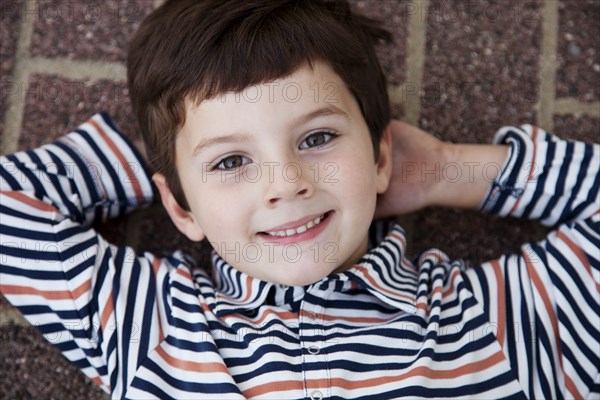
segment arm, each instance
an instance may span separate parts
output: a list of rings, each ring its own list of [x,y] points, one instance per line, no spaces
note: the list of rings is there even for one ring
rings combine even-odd
[[[38,329],[87,375],[106,390],[122,387],[121,377],[126,368],[126,354],[132,357],[146,346],[151,347],[156,338],[148,334],[146,344],[136,336],[146,324],[158,325],[156,309],[149,307],[143,312],[132,315],[122,300],[138,285],[147,287],[143,293],[152,298],[153,277],[151,259],[136,258],[131,248],[110,245],[90,227],[92,223],[126,213],[151,202],[153,193],[150,181],[136,152],[116,130],[107,115],[96,115],[77,130],[52,143],[33,150],[0,157],[0,290],[24,315]],[[116,369],[122,374],[112,374]]]
[[[504,146],[505,159],[491,148],[501,146],[445,144],[417,129],[401,123],[394,123],[395,155],[405,162],[394,164],[405,169],[394,169],[395,194],[401,201],[382,203],[388,211],[405,211],[433,204],[477,208],[492,214],[539,220],[543,224],[558,227],[542,242],[523,245],[519,253],[506,256],[463,271],[463,276],[470,291],[487,316],[490,326],[496,333],[497,340],[528,396],[532,398],[585,397],[594,389],[600,387],[600,227],[600,146],[558,139],[535,127],[502,128],[493,141]],[[451,182],[435,179],[436,161],[439,165],[438,170],[452,162],[473,165],[460,176],[473,176],[473,180],[456,179]],[[421,168],[411,176],[408,172],[415,170],[414,165]],[[418,193],[408,198],[406,192]],[[477,176],[485,178],[477,182]]]
[[[560,140],[535,127],[505,128],[498,132],[492,145],[480,144],[455,144],[443,142],[422,130],[394,119],[391,123],[393,152],[393,169],[390,187],[386,193],[379,198],[376,213],[378,217],[393,216],[421,209],[428,206],[439,206],[478,209],[485,212],[515,217],[540,220],[543,225],[551,226],[587,216],[598,209],[598,178],[596,166],[598,161],[597,146],[586,146],[582,143]],[[565,179],[567,170],[577,163],[581,163],[580,179]],[[526,207],[518,207],[523,200],[530,204]],[[553,158],[541,158],[547,151]],[[534,150],[541,152],[536,158]]]
[[[548,226],[558,225],[542,242],[522,245],[520,253],[505,256],[464,272],[474,295],[489,317],[489,322],[495,326],[497,339],[518,377],[525,391],[530,397],[549,398],[561,397],[586,398],[599,383],[600,351],[600,146],[559,139],[536,127],[525,126],[521,128],[504,128],[498,132],[494,141],[510,143],[511,151],[502,171],[491,186],[482,204],[482,211],[503,216],[535,219]]]
[[[389,190],[378,199],[377,216],[384,217],[408,213],[429,206],[438,206],[468,208],[478,208],[506,158],[509,146],[501,145],[489,145],[453,144],[440,141],[433,136],[415,127],[393,119],[391,123],[393,154],[393,168],[392,179]]]

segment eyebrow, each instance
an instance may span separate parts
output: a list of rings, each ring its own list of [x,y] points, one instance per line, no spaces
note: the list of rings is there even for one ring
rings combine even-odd
[[[293,122],[292,126],[301,126],[316,118],[326,116],[333,116],[342,118],[349,121],[351,120],[350,116],[340,108],[334,105],[328,104],[328,105],[308,113],[299,117]],[[250,135],[242,133],[234,133],[229,135],[219,136],[203,140],[195,146],[192,153],[192,157],[196,156],[205,149],[211,146],[219,144],[246,142],[250,140]]]
[[[219,136],[209,139],[203,140],[195,146],[192,154],[192,158],[196,156],[205,149],[209,147],[217,144],[230,143],[236,143],[248,141],[250,140],[250,136],[246,134],[235,133],[229,135]]]
[[[324,116],[333,116],[340,117],[349,121],[351,120],[350,116],[345,111],[338,107],[329,103],[328,105],[308,113],[298,118],[294,121],[294,126],[299,126],[304,124],[316,118]]]

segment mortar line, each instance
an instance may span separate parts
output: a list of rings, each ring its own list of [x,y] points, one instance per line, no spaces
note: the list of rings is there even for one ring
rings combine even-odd
[[[18,89],[14,93],[10,93],[7,97],[7,107],[4,118],[4,131],[0,138],[0,153],[5,154],[12,153],[16,151],[21,128],[24,111],[24,103],[21,99],[20,92]],[[28,80],[28,71],[27,67],[29,59],[29,51],[35,18],[30,18],[25,14],[21,16],[21,23],[19,27],[19,36],[15,53],[15,63],[13,67],[12,77],[13,81],[18,85]],[[35,0],[27,0],[24,5],[26,10],[35,9]]]
[[[406,40],[407,52],[404,63],[406,73],[404,82],[400,85],[392,85],[387,88],[390,96],[390,101],[403,106],[404,112],[404,120],[413,125],[418,125],[421,111],[421,99],[423,72],[425,60],[426,45],[427,19],[429,0],[413,0],[413,4],[418,11],[409,15]],[[416,217],[416,213],[409,214],[400,216],[397,220],[406,231],[407,243],[412,243],[414,235]]]
[[[600,101],[592,102],[585,102],[579,101],[577,98],[569,97],[566,98],[557,98],[555,101],[555,110],[554,114],[564,115],[567,114],[572,114],[577,118],[584,115],[596,118],[600,118]]]
[[[108,62],[89,60],[74,60],[66,58],[50,58],[36,57],[30,59],[28,67],[29,73],[38,73],[58,75],[67,78],[82,80],[86,79],[99,80],[126,81],[126,68],[121,62]]]
[[[31,326],[30,324],[18,310],[13,306],[5,306],[0,309],[0,326],[11,324],[26,327]]]
[[[541,10],[542,26],[542,35],[539,77],[540,82],[538,102],[536,106],[538,114],[538,125],[549,131],[553,131],[553,115],[556,109],[556,63],[558,47],[558,37],[559,9],[557,0],[546,0],[542,2]]]
[[[404,83],[397,87],[392,92],[392,97],[403,104],[404,110],[404,120],[413,125],[418,125],[421,108],[421,90],[425,57],[426,43],[427,16],[428,10],[429,0],[414,0],[413,3],[420,12],[412,13],[409,17],[408,23],[407,46],[407,54],[405,60],[405,68],[406,74]]]

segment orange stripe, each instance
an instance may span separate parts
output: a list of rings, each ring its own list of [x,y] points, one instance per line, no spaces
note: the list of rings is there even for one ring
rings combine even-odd
[[[424,301],[420,301],[422,302],[417,303],[416,307],[417,309],[426,310],[427,314],[428,317],[431,310],[428,306],[428,305],[429,304]],[[442,287],[440,286],[437,287],[432,290],[430,298],[431,297],[432,299],[433,296],[442,292]]]
[[[369,275],[365,267],[356,264],[355,269],[356,269],[362,272],[363,272],[363,277],[368,280],[370,284],[376,288],[381,291],[389,294],[393,296],[398,297],[404,298],[410,301],[414,301],[414,299],[409,296],[401,294],[401,293],[389,290],[379,285],[374,279],[374,278]]]
[[[594,279],[589,261],[587,257],[580,247],[577,246],[563,231],[557,231],[557,237],[567,245],[570,249],[577,257],[582,265],[585,266],[587,273],[591,280]],[[600,291],[600,283],[595,281],[597,291]]]
[[[437,249],[432,249],[424,251],[420,257],[421,259],[434,258],[437,263],[444,261],[444,259],[441,255],[441,250]]]
[[[296,320],[299,314],[288,311],[284,311],[278,312],[270,309],[266,309],[262,315],[257,319],[246,317],[240,314],[233,314],[227,315],[223,318],[226,319],[232,318],[241,319],[252,324],[259,324],[263,322],[268,316],[274,315],[280,320]]]
[[[98,385],[99,386],[105,387],[105,386],[101,380],[100,377],[96,376],[92,378],[92,381]],[[110,389],[109,387],[106,388]]]
[[[504,349],[505,327],[506,316],[505,303],[505,287],[500,265],[496,259],[491,262],[492,269],[494,273],[497,284],[498,299],[497,322],[498,325],[497,330],[497,339],[503,349]]]
[[[139,182],[129,164],[127,160],[122,153],[115,144],[108,136],[95,120],[91,119],[87,121],[98,131],[111,150],[118,159],[125,171],[130,183],[132,184],[136,197],[140,202],[143,198],[143,193]]]
[[[594,278],[591,271],[591,267],[588,259],[584,252],[576,245],[572,241],[563,231],[557,231],[557,238],[565,243],[570,249],[578,258],[581,264],[585,266],[588,275],[593,282]],[[583,399],[582,394],[578,391],[577,387],[572,380],[570,376],[565,373],[565,380],[566,386],[570,393],[573,395],[575,399]],[[600,293],[600,283],[595,281],[596,289]]]
[[[166,362],[170,365],[174,367],[185,371],[189,371],[201,373],[220,373],[229,374],[228,370],[222,362],[197,362],[186,360],[180,359],[172,356],[167,353],[162,346],[158,346],[156,350],[160,357]]]
[[[552,328],[554,332],[556,349],[557,349],[557,355],[561,369],[565,378],[565,383],[573,395],[579,395],[579,398],[583,398],[577,390],[575,385],[570,377],[564,369],[560,340],[559,339],[558,324],[557,317],[552,306],[550,299],[540,278],[531,263],[526,253],[523,254],[526,261],[527,268],[532,280],[542,299],[551,321]]]
[[[331,315],[325,314],[320,317],[325,321],[343,321],[357,323],[376,323],[389,322],[391,318],[389,319],[380,318],[372,317],[353,317],[337,315]]]
[[[103,330],[105,330],[108,323],[108,319],[109,319],[114,310],[114,303],[113,294],[112,291],[104,306],[101,316],[101,326]]]
[[[485,359],[450,370],[436,370],[426,366],[422,366],[416,367],[403,374],[395,376],[383,376],[376,378],[354,381],[341,378],[331,378],[332,386],[339,387],[348,390],[354,390],[377,386],[399,381],[413,377],[422,377],[430,379],[454,379],[490,368],[506,359],[502,352],[498,352]],[[307,380],[307,385],[312,385],[311,380]]]
[[[579,400],[579,399],[583,400],[584,398],[582,394],[581,394],[572,380],[569,376],[565,374],[566,386],[568,390],[574,398],[575,399]]]
[[[392,232],[388,235],[395,238],[402,243],[403,247],[406,247],[405,238],[401,235],[395,232]]]
[[[86,282],[82,283],[79,287],[72,291],[65,290],[57,291],[53,291],[41,290],[26,286],[10,285],[0,285],[0,290],[3,294],[30,295],[38,295],[50,300],[57,300],[74,299],[87,292],[91,286],[91,281],[87,280]]]
[[[295,390],[299,391],[303,391],[302,381],[296,380],[289,380],[283,381],[271,382],[256,386],[243,391],[244,398],[253,398],[261,396],[270,393]]]
[[[460,270],[456,269],[455,269],[450,279],[450,287],[443,292],[442,297],[444,298],[448,297],[454,293],[456,289],[456,286],[455,281],[460,274]]]
[[[562,354],[558,332],[558,323],[556,314],[553,307],[549,296],[541,279],[528,256],[524,251],[523,254],[530,277],[543,302],[550,319],[555,339],[555,343],[558,354],[561,370],[565,371],[562,364]]]
[[[160,267],[160,261],[155,256],[152,261],[152,266],[155,278],[157,277],[158,271]],[[191,276],[190,277],[191,279]]]
[[[252,289],[252,283],[253,279],[249,276],[247,276],[246,279],[246,296],[239,302],[243,303],[247,302],[251,295]]]
[[[203,302],[199,304],[201,308],[204,312],[209,314],[214,315],[214,314],[212,310],[209,305]]]
[[[534,146],[532,162],[531,161],[530,170],[528,176],[528,181],[532,180],[536,158],[536,145],[538,130],[537,126],[533,126],[532,137],[533,146]],[[522,196],[520,196],[515,203],[512,209],[511,208],[511,213],[515,211],[518,207],[520,203]]]
[[[176,271],[176,273],[190,280],[192,280],[192,276],[191,275],[186,269],[179,267]]]
[[[253,278],[247,275],[246,280],[246,286],[245,290],[246,294],[244,298],[242,299],[235,299],[225,295],[219,294],[218,293],[218,297],[225,298],[226,298],[228,302],[235,304],[242,304],[246,303],[251,296],[252,292],[252,284]]]
[[[56,212],[57,208],[53,206],[36,199],[30,197],[21,192],[7,191],[1,191],[2,195],[5,195],[39,210],[49,212]]]

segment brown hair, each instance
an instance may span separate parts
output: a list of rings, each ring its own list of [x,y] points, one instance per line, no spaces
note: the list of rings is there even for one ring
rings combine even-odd
[[[370,132],[377,160],[381,135],[390,119],[390,109],[385,77],[377,59],[374,48],[380,41],[391,42],[391,35],[377,21],[353,12],[346,0],[169,0],[146,18],[131,40],[127,62],[127,75],[130,94],[152,166],[156,171],[164,174],[170,189],[181,207],[189,210],[175,166],[175,137],[185,122],[185,101],[201,102],[227,92],[238,92],[250,86],[275,80],[290,75],[299,67],[320,61],[328,64],[341,78],[358,102]]]

